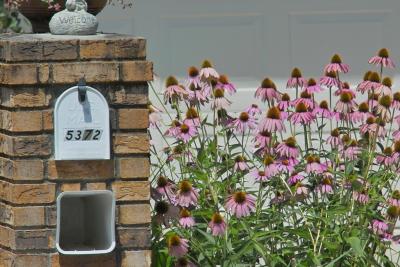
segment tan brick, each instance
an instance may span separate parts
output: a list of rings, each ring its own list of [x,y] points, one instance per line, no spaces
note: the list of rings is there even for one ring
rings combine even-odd
[[[43,130],[53,130],[53,110],[46,110],[42,112]]]
[[[118,201],[138,201],[149,200],[150,198],[150,185],[148,181],[117,181],[119,182],[114,182],[112,185],[112,189],[115,193],[116,199]]]
[[[15,267],[17,266],[13,265],[14,263],[14,259],[15,255],[13,254],[12,253],[0,248],[0,267]]]
[[[107,87],[110,101],[111,104],[120,105],[130,106],[135,105],[144,105],[148,104],[149,99],[148,98],[148,87],[147,83],[137,83],[133,84],[124,84],[126,85]]]
[[[150,176],[150,162],[148,158],[120,158],[122,159],[118,159],[118,161],[119,177],[123,179],[130,178],[146,178]]]
[[[51,95],[46,95],[45,90],[41,88],[2,88],[2,92],[1,103],[4,106],[12,108],[27,107],[43,107],[48,106],[51,99]]]
[[[13,132],[27,132],[42,131],[42,111],[15,111],[9,112],[11,111],[2,110],[1,115],[2,113],[2,129]]]
[[[1,225],[0,226],[0,245],[4,247],[9,248],[15,247],[15,237],[14,232],[11,228]]]
[[[0,133],[0,145],[2,145],[2,153],[12,156],[47,156],[51,154],[52,148],[51,140],[48,135],[26,136],[8,136]]]
[[[119,243],[122,248],[135,248],[146,249],[150,248],[151,244],[151,233],[149,228],[148,227],[142,228],[129,228],[121,227],[117,229],[117,231]]]
[[[50,267],[117,267],[115,252],[103,255],[93,255],[71,256],[56,254],[51,255]]]
[[[149,138],[147,134],[136,133],[134,134],[126,133],[122,133],[120,134],[115,134],[114,137],[114,152],[117,154],[128,154],[145,153],[149,153]]]
[[[11,184],[4,181],[0,181],[0,199],[16,204],[40,204],[53,203],[55,200],[55,184]]]
[[[82,186],[78,183],[65,183],[67,184],[62,184],[61,186],[61,190],[62,192],[73,191],[80,191],[81,187]]]
[[[88,183],[87,186],[87,190],[106,190],[106,184],[104,183]]]
[[[0,176],[2,176],[9,179],[21,181],[26,180],[42,180],[44,173],[44,165],[42,160],[11,160],[4,158],[0,158]]]
[[[49,179],[109,179],[114,177],[114,160],[104,160],[82,161],[58,161],[50,160],[48,163],[48,171]]]
[[[151,209],[149,204],[131,204],[127,205],[120,205],[119,208],[119,224],[124,224],[128,225],[135,224],[143,224],[150,223],[151,221]]]
[[[122,62],[120,66],[121,70],[121,80],[125,82],[135,82],[152,81],[153,79],[153,66],[152,62],[144,61],[124,61],[126,62]]]
[[[50,81],[50,73],[51,73],[50,69],[50,65],[48,64],[39,64],[37,65],[38,77],[38,83],[45,84],[49,83]]]
[[[119,68],[118,63],[112,62],[102,62],[85,62],[63,63],[52,63],[53,71],[53,83],[60,84],[65,84],[76,83],[80,78],[85,77],[87,83],[92,83],[113,82],[117,82],[119,79]]]
[[[14,221],[14,213],[12,207],[4,203],[1,203],[0,201],[0,223],[11,225],[13,225]]]
[[[145,250],[141,251],[123,251],[121,254],[122,261],[121,263],[121,267],[150,267],[151,265],[151,251],[149,250]]]
[[[32,230],[15,230],[15,247],[12,247],[12,249],[19,250],[33,250],[48,249],[55,248],[55,229],[36,229]]]
[[[13,223],[12,223],[15,227],[32,226],[38,226],[45,225],[45,207],[35,206],[31,207],[14,207],[12,208],[13,212]]]
[[[80,58],[83,59],[129,59],[146,58],[146,40],[141,38],[124,38],[118,39],[112,38],[114,39],[90,40],[80,40]]]
[[[25,255],[21,255],[17,254],[19,255],[15,255],[14,262],[12,266],[15,267],[46,267],[48,263],[49,259],[47,254],[37,254]]]
[[[77,38],[72,40],[66,40],[58,41],[60,40],[52,41],[46,41],[42,42],[43,48],[43,50],[42,59],[46,61],[49,60],[73,60],[78,58],[77,44],[78,42]]]
[[[118,112],[118,124],[120,129],[147,129],[149,125],[149,114],[148,109],[119,109]]]
[[[30,85],[37,84],[37,64],[8,64],[0,63],[0,84],[9,85]]]

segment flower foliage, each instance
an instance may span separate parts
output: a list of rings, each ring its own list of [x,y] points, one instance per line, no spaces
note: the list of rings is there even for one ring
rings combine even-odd
[[[384,75],[384,71],[395,66],[386,48],[368,61],[378,68],[366,73],[362,82],[353,86],[343,80],[351,68],[336,54],[323,70],[321,79],[304,79],[299,68],[293,70],[285,88],[279,88],[272,79],[266,77],[255,91],[255,96],[263,105],[253,104],[236,113],[229,111],[232,102],[229,98],[238,91],[225,75],[220,75],[207,60],[200,68],[190,67],[187,79],[180,83],[175,77],[168,77],[163,98],[157,105],[149,105],[151,129],[150,134],[163,136],[164,147],[160,149],[152,141],[152,196],[154,201],[153,240],[153,266],[396,266],[400,255],[392,247],[400,242],[394,228],[400,214],[400,191],[394,190],[399,178],[400,164],[400,92],[392,92],[392,80]]]

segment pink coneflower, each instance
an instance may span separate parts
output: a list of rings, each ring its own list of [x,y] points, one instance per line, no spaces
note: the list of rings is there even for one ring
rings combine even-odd
[[[337,72],[341,72],[346,73],[350,71],[350,68],[348,64],[346,64],[342,63],[341,57],[337,54],[335,54],[331,59],[331,63],[325,66],[324,71],[327,72],[332,72],[330,71]]]
[[[228,77],[225,75],[220,75],[218,82],[216,86],[218,88],[220,88],[227,92],[231,95],[235,93],[236,93],[236,89],[234,85],[231,83],[229,81]]]
[[[364,93],[365,93],[366,90],[367,92],[367,87],[370,81],[370,77],[372,73],[372,71],[368,71],[364,74],[363,81],[359,84],[358,85],[356,90],[361,92]]]
[[[393,156],[397,162],[400,158],[400,140],[395,140],[394,145],[393,143],[393,148],[394,152]]]
[[[279,101],[277,107],[278,105],[279,110],[283,111],[287,111],[288,107],[291,105],[290,96],[286,93],[285,92],[282,96],[281,100]]]
[[[246,112],[242,112],[241,114],[240,112],[239,118],[235,119],[231,124],[230,126],[234,128],[235,132],[239,133],[243,133],[249,129],[251,130],[256,128],[256,122],[254,118],[249,115],[250,114]]]
[[[308,94],[312,94],[322,92],[323,90],[320,86],[313,78],[310,78],[307,83],[307,84],[304,89]]]
[[[188,240],[182,238],[175,234],[174,234],[168,238],[168,245],[169,255],[176,257],[181,257],[187,254],[188,250]]]
[[[331,71],[332,72],[325,72],[325,76],[321,77],[319,81],[321,85],[324,85],[328,87],[339,87],[338,84],[337,76],[335,72]]]
[[[219,77],[220,77],[218,73],[213,67],[210,61],[209,60],[205,60],[202,64],[202,68],[201,68],[199,76],[202,77],[200,78],[206,80],[213,79],[219,79]]]
[[[310,124],[314,119],[315,121],[315,117],[312,111],[309,111],[309,110],[305,103],[300,103],[296,105],[295,112],[293,113],[289,116],[290,121],[295,124]]]
[[[178,259],[175,265],[175,267],[196,267],[196,265],[191,262],[185,257],[182,257]]]
[[[250,215],[250,213],[255,211],[255,205],[256,199],[254,196],[250,195],[245,192],[237,192],[232,195],[228,197],[226,202],[225,207],[231,214],[236,216],[238,218],[245,217]]]
[[[358,145],[357,141],[355,140],[353,140],[348,146],[348,147],[344,149],[343,154],[346,159],[351,160],[356,160],[359,156],[361,153],[361,149]]]
[[[168,199],[174,199],[175,197],[176,186],[170,180],[165,177],[161,175],[160,177],[159,175],[157,182],[157,186],[155,189],[158,193],[162,195],[167,196]]]
[[[199,71],[196,67],[192,66],[188,68],[188,77],[186,81],[186,86],[188,87],[193,86],[197,88],[200,87],[202,87],[201,77],[200,76]]]
[[[387,231],[389,227],[388,226],[385,222],[378,220],[374,219],[373,221],[372,219],[372,230],[373,230],[375,234],[382,235]]]
[[[276,151],[280,157],[290,157],[297,158],[299,155],[299,151],[297,147],[296,141],[294,137],[290,137],[281,143],[276,147]]]
[[[268,111],[266,117],[260,122],[259,126],[259,130],[261,131],[276,132],[280,132],[285,131],[285,127],[282,120],[280,110],[276,107],[271,107]]]
[[[391,114],[390,110],[389,110],[392,104],[392,100],[390,96],[388,95],[383,95],[378,101],[378,105],[374,108],[374,112],[382,118],[385,122],[389,122],[391,119]]]
[[[353,194],[353,199],[357,202],[361,204],[365,204],[369,201],[369,197],[367,191],[364,190],[360,192],[354,191]]]
[[[297,184],[296,182],[295,189],[296,195],[301,197],[305,197],[308,193],[308,191],[309,191],[307,187],[300,182],[298,182]]]
[[[369,63],[374,65],[386,67],[391,68],[395,68],[395,65],[393,61],[389,56],[389,52],[388,49],[384,48],[382,48],[382,49],[378,51],[377,55],[373,57],[368,61]]]
[[[160,123],[162,119],[161,116],[161,110],[160,110],[151,104],[148,105],[149,114],[149,118],[150,126],[153,127],[157,127]]]
[[[179,191],[178,189],[176,200],[176,204],[182,207],[189,207],[190,205],[195,206],[197,205],[198,199],[199,193],[198,195],[198,190],[192,187],[192,185],[189,181],[185,180],[180,182],[179,187]]]
[[[369,78],[369,82],[367,83],[366,84],[363,91],[360,92],[364,93],[366,91],[370,91],[374,92],[375,90],[381,86],[381,79],[378,73],[376,72],[371,72],[371,73],[368,78]]]
[[[378,164],[382,164],[387,167],[391,167],[391,165],[395,163],[396,157],[394,153],[393,154],[393,149],[390,147],[386,147],[383,151],[383,153],[376,156],[376,160]]]
[[[339,136],[340,134],[339,130],[337,128],[333,130],[332,129],[330,136],[327,138],[326,143],[331,145],[333,148],[337,148],[343,144],[342,141]]]
[[[184,208],[180,211],[180,215],[179,224],[184,228],[190,228],[194,226],[195,225],[195,221],[193,217],[192,216],[190,211]]]
[[[342,119],[350,121],[354,123],[358,123],[364,121],[366,117],[367,116],[372,114],[369,111],[369,107],[367,102],[363,102],[358,106],[358,110],[345,114],[344,114]]]
[[[355,110],[357,105],[353,98],[354,98],[351,93],[346,92],[341,94],[340,93],[340,98],[337,103],[335,107],[335,109],[337,112],[345,114]]]
[[[377,87],[374,91],[374,93],[381,95],[387,95],[391,96],[392,94],[392,81],[390,77],[385,77],[382,81],[381,85]]]
[[[333,189],[332,184],[333,184],[331,175],[323,175],[325,176],[322,180],[320,185],[318,186],[317,190],[323,194],[333,194]]]
[[[200,125],[200,119],[199,115],[197,111],[194,107],[189,107],[186,113],[186,117],[184,121],[185,124],[194,126],[195,127],[201,126]]]
[[[255,116],[261,114],[262,112],[262,111],[258,106],[257,104],[252,104],[252,105],[248,107],[245,111],[251,116]]]
[[[231,103],[231,102],[224,97],[224,90],[220,88],[218,88],[214,90],[214,99],[212,103],[211,104],[212,109],[219,110],[224,109],[224,110],[228,109]]]
[[[399,190],[395,190],[392,194],[391,198],[389,198],[387,202],[391,205],[393,206],[400,207],[400,192]]]
[[[280,95],[276,88],[276,86],[274,82],[268,78],[265,78],[262,83],[260,87],[256,90],[255,97],[261,99],[261,101],[266,102],[266,101],[271,102],[272,102],[275,100],[280,100]]]
[[[356,93],[351,89],[350,90],[350,85],[346,82],[344,82],[341,87],[337,90],[336,90],[334,94],[335,96],[339,96],[343,93],[350,93],[353,97],[354,98],[356,97]]]
[[[304,176],[296,172],[292,173],[288,180],[288,184],[292,186],[293,185],[297,184],[297,183],[302,181],[304,180]]]
[[[400,92],[397,92],[393,94],[392,108],[394,108],[396,110],[400,110]]]
[[[270,177],[267,176],[265,172],[266,171],[263,171],[255,169],[256,170],[254,170],[249,174],[257,181],[259,181],[263,182],[269,180]]]
[[[274,176],[279,173],[277,166],[273,157],[269,155],[265,155],[264,158],[264,170],[265,176],[267,176],[269,178]]]
[[[197,135],[197,131],[195,127],[194,126],[190,124],[182,123],[179,128],[179,132],[177,134],[176,138],[183,141],[184,143],[188,143],[191,138]]]
[[[240,156],[236,156],[235,159],[234,170],[237,171],[243,171],[248,170],[248,165],[247,165],[245,157],[238,155]]]
[[[314,155],[308,155],[306,159],[307,162],[306,167],[306,173],[311,173],[320,174],[327,170],[327,165],[325,164],[320,163],[320,159],[318,156]]]
[[[259,132],[258,132],[254,139],[256,149],[257,148],[258,148],[262,149],[268,146],[270,146],[269,145],[271,138],[271,133],[267,131],[261,131]]]
[[[165,103],[173,103],[183,99],[184,97],[188,95],[188,93],[185,89],[180,86],[176,78],[172,76],[169,76],[166,81],[166,88],[164,92],[164,99]]]
[[[206,102],[208,102],[208,98],[210,94],[210,90],[211,90],[208,84],[203,83],[199,86],[195,86],[194,84],[189,85],[187,90],[188,92],[188,99],[191,104],[194,105],[198,103],[203,104]]]
[[[295,68],[292,70],[291,77],[287,82],[287,88],[302,88],[306,85],[307,81],[302,76],[300,69],[296,68]]]
[[[213,236],[220,236],[225,234],[226,228],[226,224],[222,215],[218,213],[214,213],[211,220],[208,225],[210,226],[211,232]]]
[[[298,98],[291,102],[292,107],[293,106],[297,106],[300,103],[304,103],[308,108],[313,109],[314,109],[315,105],[315,101],[313,99],[311,94],[309,94],[305,91],[304,91],[300,93],[300,98]]]
[[[163,224],[167,227],[169,227],[170,223],[170,221],[178,217],[179,213],[179,209],[176,207],[165,201],[159,201],[155,203],[154,208],[156,214],[154,217],[155,222],[158,224]]]
[[[330,111],[329,108],[328,102],[324,100],[319,104],[320,105],[313,110],[313,115],[316,116],[323,118],[330,119],[335,116],[335,113]]]
[[[279,158],[276,162],[275,164],[277,169],[281,172],[285,172],[289,173],[294,171],[295,170],[295,166],[300,162],[296,159],[291,157],[287,158]]]

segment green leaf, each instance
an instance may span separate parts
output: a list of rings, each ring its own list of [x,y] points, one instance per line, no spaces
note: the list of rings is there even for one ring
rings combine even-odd
[[[364,252],[362,248],[361,241],[358,237],[354,237],[354,236],[346,239],[346,241],[352,248],[356,254],[356,255],[361,256],[365,255],[364,254]]]

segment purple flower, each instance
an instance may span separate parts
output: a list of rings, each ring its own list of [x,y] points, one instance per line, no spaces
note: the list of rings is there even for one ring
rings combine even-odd
[[[185,180],[180,182],[179,187],[179,188],[176,199],[176,204],[182,207],[189,207],[190,205],[195,206],[197,205],[199,194],[198,195],[198,190],[192,187],[192,184],[188,181]]]
[[[391,68],[395,68],[395,65],[393,61],[389,56],[389,52],[388,49],[384,48],[382,48],[382,49],[378,51],[377,55],[371,58],[368,62],[375,65],[380,66]]]
[[[181,257],[187,254],[188,250],[188,240],[182,238],[175,234],[168,238],[168,245],[169,255],[176,257]]]
[[[261,101],[266,102],[266,101],[271,102],[272,102],[275,100],[280,100],[280,95],[277,90],[274,82],[268,78],[267,78],[265,79],[264,79],[261,86],[256,90],[255,97],[261,99]]]
[[[338,85],[338,81],[337,77],[336,72],[332,71],[330,72],[325,72],[325,76],[321,77],[319,81],[321,85],[324,85],[328,87],[339,87]]]
[[[263,171],[255,169],[256,170],[254,170],[249,174],[257,181],[261,181],[263,182],[269,180],[269,178],[266,174],[265,171]]]
[[[287,88],[302,88],[306,85],[307,81],[302,76],[300,69],[296,68],[295,67],[292,71],[291,76],[287,82]]]
[[[320,174],[326,171],[327,169],[327,165],[325,164],[320,163],[320,159],[318,156],[314,155],[310,155],[305,159],[307,160],[306,169],[306,173],[311,173]]]
[[[230,125],[237,133],[243,133],[248,129],[252,130],[252,129],[256,128],[256,122],[254,118],[249,115],[250,114],[246,112],[242,112],[241,114],[240,112],[239,118],[235,119]]]
[[[238,218],[245,217],[250,215],[250,213],[255,211],[255,205],[256,199],[254,196],[250,195],[245,192],[237,192],[232,195],[228,197],[225,206],[228,211],[233,215],[234,215]]]
[[[212,103],[211,104],[212,109],[219,110],[223,109],[224,110],[228,109],[231,103],[231,102],[227,100],[224,96],[224,90],[220,88],[218,88],[214,90],[214,98]]]
[[[309,124],[316,119],[312,111],[309,111],[309,109],[306,105],[306,104],[301,102],[296,105],[295,112],[290,115],[289,117],[290,121],[294,124],[300,124],[304,125],[305,124]]]
[[[298,184],[296,183],[300,182],[304,180],[304,176],[296,172],[294,173],[292,173],[288,180],[288,184],[292,186],[293,185]]]
[[[372,219],[372,230],[373,230],[375,234],[382,235],[387,231],[389,227],[388,226],[385,222],[378,220],[374,219],[373,221]]]
[[[250,106],[245,110],[249,115],[255,117],[253,116],[258,115],[262,113],[261,109],[257,106],[259,105],[253,104]]]
[[[259,126],[259,130],[261,131],[276,132],[280,132],[285,131],[285,127],[282,120],[280,110],[276,107],[271,107],[268,111],[266,117],[260,122]]]
[[[179,130],[177,133],[177,134],[176,138],[181,140],[185,143],[188,143],[191,138],[197,135],[197,131],[195,127],[193,125],[184,123],[180,125]]]
[[[343,144],[342,141],[339,136],[339,131],[336,127],[331,133],[331,134],[327,139],[326,143],[331,145],[332,147],[336,148],[342,145]]]
[[[219,77],[220,77],[218,73],[213,67],[210,61],[206,60],[205,60],[202,65],[199,76],[204,80],[215,79],[219,79]]]
[[[246,159],[242,156],[237,156],[235,159],[234,170],[237,171],[243,171],[248,170],[248,166],[246,162]]]
[[[312,94],[322,92],[323,90],[317,82],[312,78],[311,77],[308,81],[306,86],[304,90],[305,91],[309,94]]]
[[[290,157],[297,158],[299,155],[299,151],[297,147],[296,140],[294,137],[290,137],[276,147],[276,151],[280,157]]]
[[[218,213],[214,213],[211,220],[208,224],[211,230],[212,235],[215,236],[219,236],[224,235],[224,234],[226,230],[226,224],[222,215]]]
[[[359,203],[361,204],[365,204],[369,201],[369,197],[367,192],[366,191],[362,191],[360,192],[354,191],[353,194],[353,199]]]
[[[220,75],[218,82],[216,86],[216,88],[220,88],[227,92],[231,95],[235,93],[236,93],[236,89],[234,85],[233,84],[229,82],[228,77],[225,75]]]
[[[191,216],[191,212],[188,210],[184,208],[180,211],[180,216],[179,223],[182,227],[186,228],[190,228],[194,226],[195,225],[195,221],[193,217]]]
[[[202,87],[202,85],[201,78],[199,74],[199,70],[195,67],[193,66],[188,69],[188,77],[186,82],[186,86],[189,87],[194,86],[195,88]]]
[[[330,71],[337,72],[341,72],[346,73],[350,71],[350,69],[349,65],[342,63],[341,57],[337,54],[336,54],[332,57],[331,62],[331,63],[325,66],[324,71],[327,72],[332,72]]]

